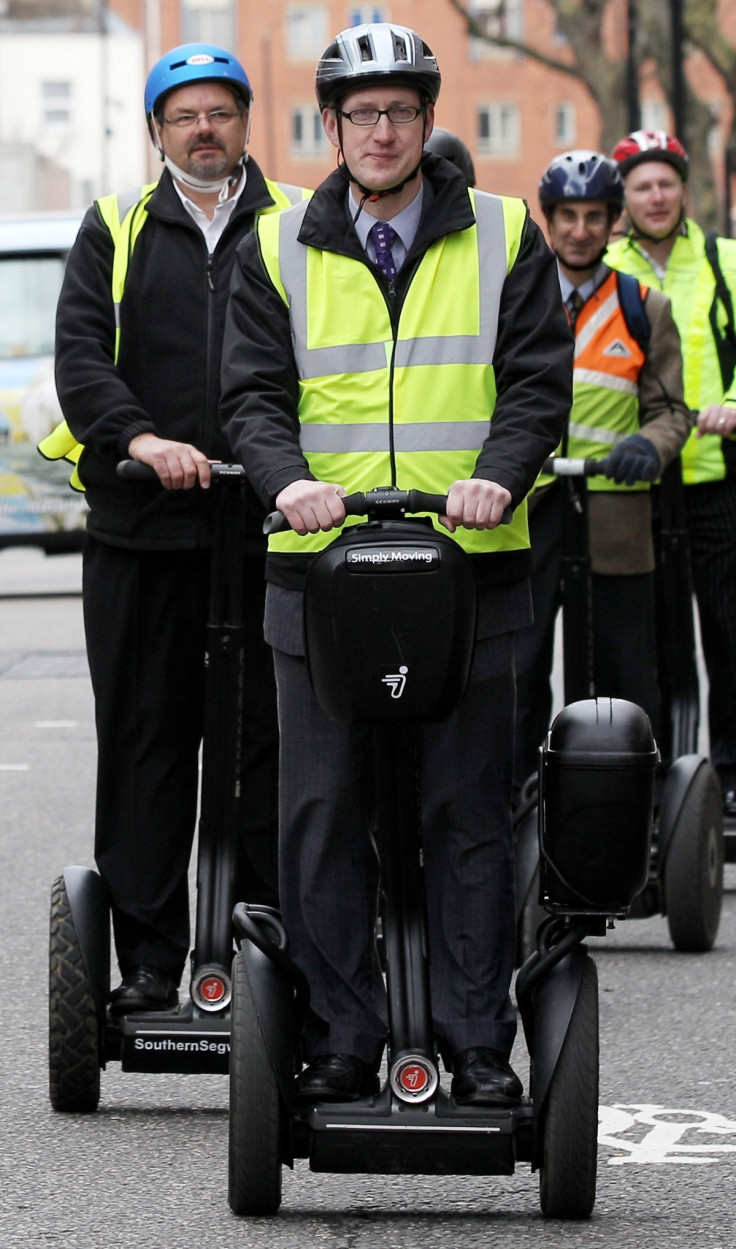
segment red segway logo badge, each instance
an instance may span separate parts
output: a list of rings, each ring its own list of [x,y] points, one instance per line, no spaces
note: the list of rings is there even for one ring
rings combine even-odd
[[[203,997],[210,1003],[218,1002],[224,997],[226,990],[222,980],[218,977],[214,976],[210,976],[201,983],[200,987],[200,991]]]
[[[420,1102],[428,1100],[436,1091],[439,1081],[437,1069],[431,1060],[416,1054],[406,1054],[393,1064],[390,1074],[391,1087],[398,1098],[407,1102]]]
[[[231,997],[231,985],[230,980],[226,972],[217,967],[211,965],[202,968],[194,975],[191,987],[191,996],[193,1001],[200,1009],[213,1012],[224,1008],[229,1004]]]
[[[403,1067],[399,1074],[399,1081],[403,1089],[407,1092],[416,1096],[424,1091],[429,1082],[428,1074],[425,1068],[417,1064],[411,1064]]]

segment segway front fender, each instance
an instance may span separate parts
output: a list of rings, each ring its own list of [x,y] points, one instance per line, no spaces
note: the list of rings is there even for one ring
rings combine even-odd
[[[248,938],[243,938],[240,946],[260,1028],[273,1071],[276,1077],[281,1095],[287,1107],[292,1103],[295,1055],[295,1008],[293,984],[283,970]]]
[[[63,877],[73,924],[87,972],[89,986],[92,993],[99,1018],[104,1021],[109,996],[110,983],[110,903],[107,887],[98,873],[92,869],[72,865],[64,870]]]
[[[662,786],[658,817],[657,856],[657,874],[661,875],[667,856],[667,852],[678,817],[684,805],[688,792],[701,769],[711,767],[709,760],[700,754],[687,754],[676,758],[668,769]]]
[[[551,1083],[576,1005],[581,986],[585,966],[589,956],[585,947],[577,945],[548,971],[533,991],[533,1030],[531,1039],[531,1093],[535,1119],[539,1118],[543,1111]]]

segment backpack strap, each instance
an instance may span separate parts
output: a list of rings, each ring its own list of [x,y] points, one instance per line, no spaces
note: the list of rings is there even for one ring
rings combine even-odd
[[[627,328],[646,356],[651,335],[651,326],[642,295],[640,284],[634,276],[618,271],[617,276],[618,293],[621,308]]]
[[[724,390],[728,389],[732,382],[736,368],[736,328],[734,324],[734,313],[731,293],[726,283],[720,264],[717,245],[718,234],[716,230],[711,230],[705,236],[705,252],[715,279],[715,298],[710,309],[709,318],[718,355]],[[717,306],[719,301],[726,314],[726,325],[722,327],[718,325]]]

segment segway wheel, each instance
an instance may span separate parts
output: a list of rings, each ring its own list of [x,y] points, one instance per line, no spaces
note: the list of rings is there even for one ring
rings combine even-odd
[[[562,1219],[585,1219],[591,1215],[595,1203],[596,1187],[599,1078],[598,995],[597,972],[593,960],[587,957],[578,996],[558,1062],[551,1080],[542,1126],[542,1159],[540,1169],[540,1204],[544,1216]]]
[[[703,766],[696,772],[676,821],[668,849],[664,870],[665,903],[669,932],[675,948],[684,952],[704,952],[710,950],[715,942],[720,921],[723,887],[724,843],[720,787],[716,775],[710,766]]]
[[[51,1105],[56,1111],[75,1112],[94,1112],[98,1107],[100,1095],[100,1035],[98,1015],[85,964],[73,921],[63,877],[59,877],[53,884],[51,895],[50,926],[49,1001],[49,1072]]]
[[[242,952],[237,952],[233,966],[230,1071],[229,1156],[229,1204],[235,1214],[246,1216],[275,1214],[281,1203],[281,1155],[280,1144],[281,1104],[277,1081],[272,1068],[258,1020]]]

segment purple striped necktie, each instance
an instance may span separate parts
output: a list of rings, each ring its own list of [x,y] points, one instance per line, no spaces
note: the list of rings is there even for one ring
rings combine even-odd
[[[397,271],[392,251],[392,244],[398,236],[395,230],[386,222],[379,221],[373,226],[370,233],[374,244],[376,256],[376,262],[389,282],[393,282],[397,275]]]

